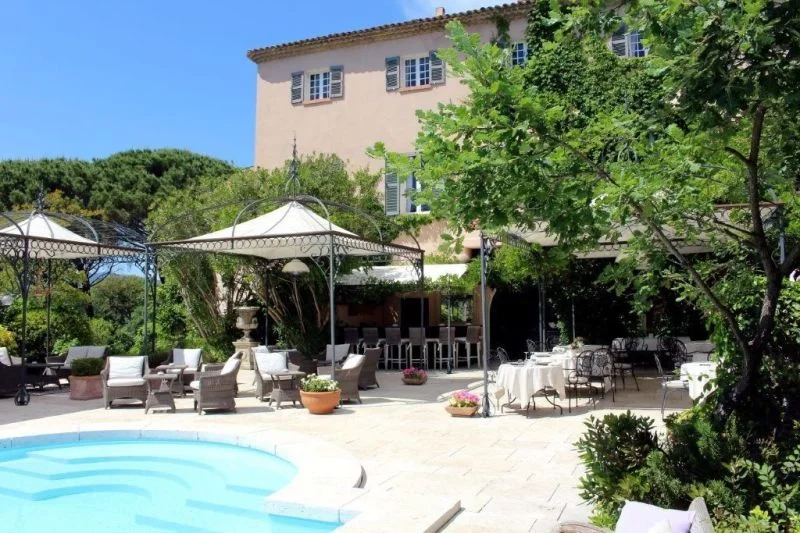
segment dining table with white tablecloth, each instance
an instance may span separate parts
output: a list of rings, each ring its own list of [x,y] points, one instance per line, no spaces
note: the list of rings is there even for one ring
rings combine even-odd
[[[717,367],[717,363],[713,362],[689,362],[681,364],[680,371],[680,379],[688,385],[689,396],[694,400],[701,398],[709,392],[704,390],[707,383],[711,380],[716,379]]]
[[[504,389],[509,402],[516,398],[524,406],[530,404],[530,399],[534,394],[547,388],[555,390],[561,399],[565,398],[565,381],[563,368],[557,364],[542,365],[530,364],[501,364],[496,374],[496,387]]]

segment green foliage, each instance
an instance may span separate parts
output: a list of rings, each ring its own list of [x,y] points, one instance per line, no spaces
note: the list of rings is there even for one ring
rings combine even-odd
[[[106,363],[105,359],[87,357],[85,358],[81,358],[74,360],[70,363],[71,375],[80,377],[100,375]]]
[[[329,378],[324,378],[314,374],[312,374],[307,377],[302,379],[300,383],[300,388],[305,392],[334,392],[340,388],[338,382]]]
[[[127,325],[122,327],[117,323],[101,318],[90,319],[91,339],[92,345],[108,346],[108,353],[114,355],[133,354],[134,339],[133,335],[128,331]]]
[[[597,514],[604,515],[618,514],[626,499],[636,492],[642,492],[635,474],[644,467],[651,452],[658,450],[659,443],[654,431],[653,419],[635,416],[628,412],[622,415],[609,414],[598,420],[593,415],[584,423],[588,430],[576,444],[581,459],[587,472],[580,482],[582,497],[594,503]],[[604,525],[612,525],[603,520]]]
[[[78,339],[73,337],[74,338],[63,338],[56,340],[52,348],[52,352],[57,356],[66,356],[68,353],[70,348],[81,345],[81,343]]]
[[[111,275],[93,287],[91,291],[91,300],[94,311],[95,317],[107,320],[118,325],[126,324],[131,320],[136,310],[142,306],[144,285],[142,277],[134,276],[127,276]]]
[[[14,333],[4,326],[0,324],[0,347],[4,347],[8,348],[9,352],[13,352],[17,346]]]

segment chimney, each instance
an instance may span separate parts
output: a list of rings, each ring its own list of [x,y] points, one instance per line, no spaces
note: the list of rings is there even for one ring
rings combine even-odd
[[[445,8],[443,7],[436,7],[435,12],[435,17],[439,18],[440,17],[444,17],[446,13]]]

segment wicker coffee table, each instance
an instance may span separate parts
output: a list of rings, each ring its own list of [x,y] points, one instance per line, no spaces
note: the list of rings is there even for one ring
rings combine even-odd
[[[145,406],[145,413],[147,414],[149,410],[169,410],[174,413],[176,409],[173,397],[173,383],[180,376],[182,379],[182,373],[170,373],[148,374],[146,377],[148,385],[148,395]]]
[[[159,373],[170,373],[178,376],[178,379],[173,380],[171,385],[173,388],[174,392],[181,394],[182,398],[186,396],[186,394],[183,377],[184,372],[187,367],[186,365],[176,365],[171,364],[167,365],[159,365],[155,370]]]
[[[276,408],[279,409],[282,401],[291,401],[296,407],[296,402],[300,401],[299,390],[300,379],[305,377],[307,373],[300,371],[284,371],[270,374],[273,386],[273,388],[270,394],[269,405],[274,401],[277,403]]]

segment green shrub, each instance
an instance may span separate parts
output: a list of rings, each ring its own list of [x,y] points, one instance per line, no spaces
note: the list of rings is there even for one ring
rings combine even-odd
[[[53,353],[58,356],[64,356],[68,354],[70,348],[81,345],[80,341],[76,338],[65,338],[56,340],[52,348]]]
[[[1,324],[0,327],[0,347],[5,347],[9,349],[9,351],[13,351],[17,346],[14,333]]]
[[[105,360],[100,358],[90,358],[80,358],[71,362],[71,374],[74,376],[92,376],[99,375],[105,366]]]
[[[302,379],[300,384],[301,388],[304,392],[333,392],[339,389],[338,382],[329,378],[324,378],[314,374],[310,374],[307,378]]]
[[[585,423],[587,431],[576,444],[580,457],[587,471],[580,481],[581,497],[595,504],[596,520],[601,526],[612,527],[626,498],[635,499],[646,491],[639,485],[638,472],[644,467],[650,453],[658,450],[658,439],[654,431],[654,423],[652,419],[633,415],[629,412],[619,415],[609,414],[600,419],[591,416]]]

